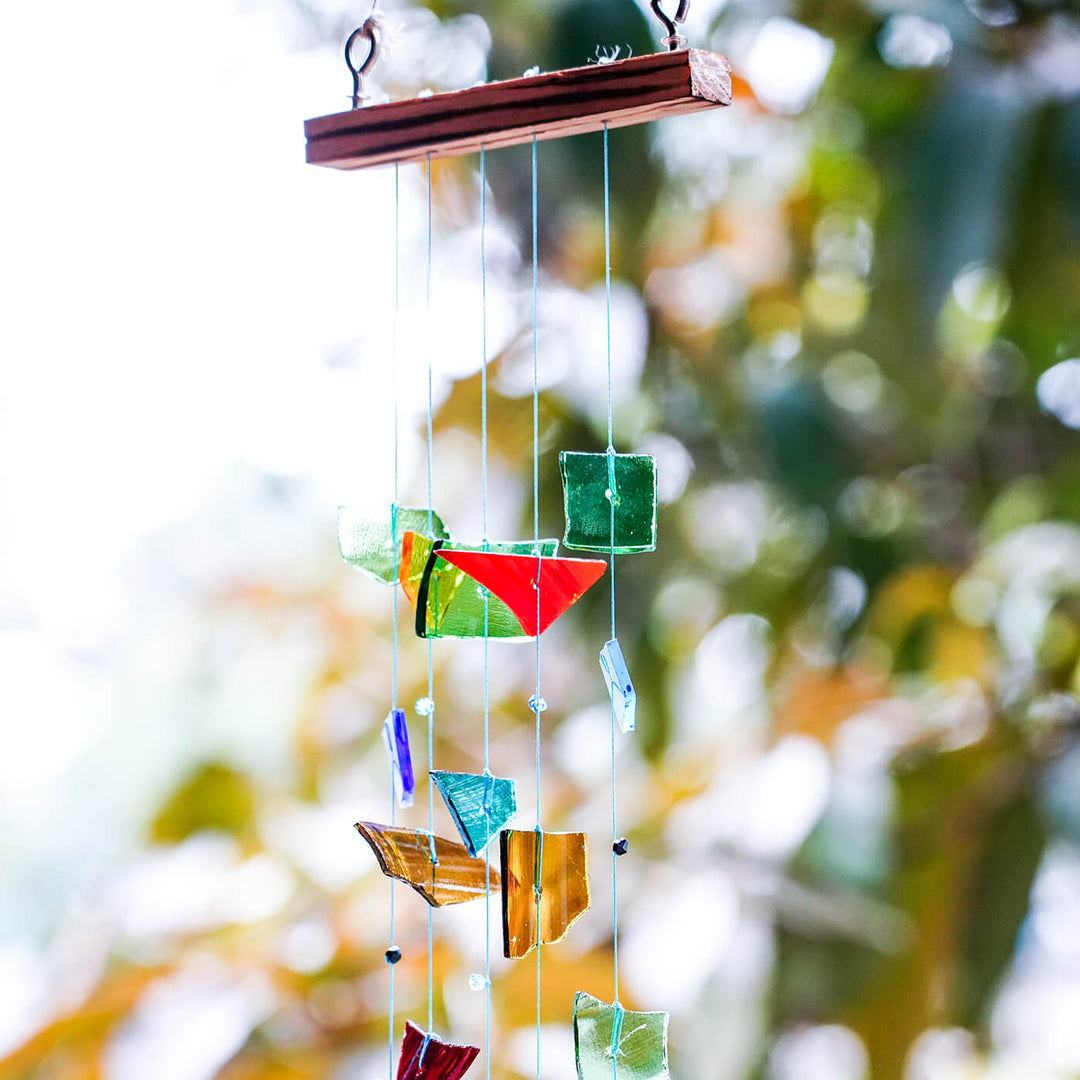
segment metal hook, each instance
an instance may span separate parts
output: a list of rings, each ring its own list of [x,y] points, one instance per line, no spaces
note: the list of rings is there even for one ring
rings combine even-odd
[[[372,68],[377,61],[380,49],[380,32],[379,21],[374,13],[365,20],[363,24],[351,33],[345,45],[345,61],[352,75],[353,81],[352,108],[357,110],[367,98],[363,91],[363,82],[365,74]],[[352,47],[358,38],[366,38],[369,43],[369,50],[365,59],[358,67],[353,64]]]
[[[661,6],[663,0],[651,0],[652,11],[665,27],[667,35],[661,42],[668,46],[670,51],[675,51],[686,44],[685,40],[677,32],[677,24],[684,23],[689,13],[690,0],[680,0],[673,18],[668,16]]]

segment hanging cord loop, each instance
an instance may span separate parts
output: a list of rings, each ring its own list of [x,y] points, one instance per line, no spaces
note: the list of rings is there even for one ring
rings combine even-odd
[[[344,50],[345,60],[353,79],[352,109],[358,109],[369,99],[364,92],[364,77],[378,60],[381,42],[381,27],[377,15],[373,12],[348,38]],[[369,43],[368,55],[358,64],[354,62],[354,46],[361,38]]]
[[[651,0],[651,7],[653,12],[662,23],[667,31],[667,36],[661,40],[661,44],[666,45],[670,51],[675,51],[686,46],[686,39],[677,33],[677,25],[685,22],[689,12],[690,0],[679,0],[678,7],[673,17],[669,17],[664,11],[662,5],[662,0]]]

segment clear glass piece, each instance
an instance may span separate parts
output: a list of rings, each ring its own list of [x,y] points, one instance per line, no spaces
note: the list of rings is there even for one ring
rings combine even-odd
[[[434,712],[435,706],[433,700],[429,697],[425,696],[418,699],[414,704],[414,708],[418,715],[425,716],[429,716]]]
[[[484,638],[485,634],[485,595],[487,599],[487,636],[495,638],[525,638],[529,636],[518,618],[503,601],[485,589],[465,572],[443,558],[445,552],[483,552],[484,548],[453,544],[439,544],[426,538],[410,534],[404,540],[400,580],[404,591],[417,612],[416,629],[420,637]],[[534,559],[535,543],[530,540],[489,543],[488,549],[490,553],[527,555]],[[554,557],[558,549],[558,539],[544,539],[539,542],[540,554],[545,557]]]
[[[464,846],[425,831],[400,828],[369,822],[359,822],[354,826],[370,846],[384,874],[404,882],[420,893],[431,906],[436,907],[468,901],[486,895],[488,883],[493,891],[500,886],[500,875],[493,867],[488,871],[486,861],[472,857]]]
[[[338,507],[338,542],[340,551],[344,559],[378,581],[392,585],[395,581],[395,564],[405,533],[410,532],[446,539],[450,536],[440,518],[425,508],[393,507],[383,516],[374,519],[348,507]]]
[[[608,690],[620,728],[625,733],[634,730],[636,719],[636,694],[618,640],[613,638],[603,645],[599,658],[600,666],[607,682]]]
[[[546,701],[543,696],[534,694],[529,699],[527,704],[531,712],[538,713],[546,711],[548,707]]]
[[[668,1014],[664,1012],[637,1012],[626,1010],[619,1004],[610,1005],[584,992],[577,992],[574,999],[573,1021],[578,1078],[582,1080],[665,1080],[669,1079],[667,1044]]]
[[[504,830],[500,835],[504,955],[509,958],[525,957],[537,944],[549,944],[560,940],[574,923],[590,906],[586,833],[547,833],[536,830]]]
[[[576,559],[512,554],[490,551],[466,551],[455,548],[440,548],[437,562],[447,562],[485,588],[507,607],[523,632],[531,638],[542,632],[580,598],[607,570],[606,560]]]
[[[432,1033],[427,1033],[407,1019],[397,1073],[397,1080],[460,1080],[468,1070],[480,1051],[478,1047],[444,1042]]]
[[[391,769],[392,780],[398,806],[404,808],[410,807],[414,804],[415,784],[405,713],[403,709],[397,708],[390,711],[384,721],[382,729],[382,737]]]
[[[514,781],[483,774],[471,774],[433,770],[429,776],[436,785],[449,809],[466,849],[474,856],[480,856],[516,813],[516,791]]]
[[[559,456],[564,495],[565,527],[564,545],[569,548],[594,551],[624,553],[652,551],[656,545],[656,460],[650,455],[630,455],[563,451]],[[611,532],[614,519],[614,538]]]

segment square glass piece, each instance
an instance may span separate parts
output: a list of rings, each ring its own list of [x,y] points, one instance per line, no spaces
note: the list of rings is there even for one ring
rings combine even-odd
[[[433,907],[464,902],[481,897],[500,886],[500,874],[484,860],[471,857],[463,845],[423,831],[395,827],[368,822],[358,822],[354,826],[370,846],[384,874],[410,885]]]
[[[414,805],[415,783],[405,713],[403,709],[392,709],[385,719],[382,730],[382,737],[390,766],[393,786],[399,807],[406,808]]]
[[[446,1043],[433,1034],[424,1032],[420,1027],[407,1019],[397,1073],[397,1080],[461,1080],[479,1053],[479,1048],[469,1045]]]
[[[343,558],[376,580],[391,585],[395,583],[395,566],[405,533],[410,532],[446,539],[450,536],[439,516],[425,508],[392,506],[384,516],[373,518],[349,507],[338,507],[338,545]]]
[[[657,504],[655,459],[650,455],[630,455],[563,451],[559,456],[564,496],[565,526],[564,544],[567,548],[604,552],[629,553],[652,551],[656,545],[656,510]],[[612,537],[612,506],[614,502],[614,537]]]
[[[429,775],[438,788],[453,818],[466,849],[474,856],[480,856],[500,831],[516,814],[516,788],[513,780],[482,774],[472,774],[433,770]]]
[[[584,992],[577,992],[574,999],[573,1021],[578,1080],[669,1080],[667,1044],[668,1014],[664,1012],[635,1012],[623,1009],[620,1004],[610,1005]]]
[[[536,830],[504,830],[500,835],[504,955],[508,958],[524,958],[537,944],[549,944],[561,940],[575,920],[588,910],[591,902],[587,866],[586,833],[547,833]]]
[[[617,720],[622,731],[626,733],[634,729],[636,720],[636,695],[618,640],[613,638],[603,646],[599,657],[600,667],[605,677]]]
[[[417,534],[405,534],[399,579],[403,589],[416,611],[416,633],[422,637],[483,638],[485,629],[484,597],[487,593],[487,636],[494,638],[525,638],[529,637],[516,615],[502,600],[485,589],[466,572],[437,555],[443,551],[466,552],[482,552],[484,548],[433,541]],[[490,542],[487,550],[492,553],[534,556],[534,541]],[[539,553],[545,558],[554,557],[558,549],[558,539],[539,540]]]

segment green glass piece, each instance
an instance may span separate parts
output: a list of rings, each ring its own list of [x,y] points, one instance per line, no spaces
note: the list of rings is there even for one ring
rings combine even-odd
[[[449,539],[449,534],[439,516],[425,508],[392,506],[387,514],[378,518],[371,518],[350,507],[338,507],[338,541],[340,551],[344,559],[378,581],[391,585],[395,583],[395,566],[405,533],[411,532],[439,539]]]
[[[656,460],[650,455],[625,455],[610,453],[565,452],[560,453],[560,468],[564,492],[565,528],[564,545],[569,548],[602,552],[631,553],[655,550],[656,543]],[[614,501],[614,545],[612,541],[612,501]]]
[[[584,992],[577,992],[574,999],[573,1019],[578,1080],[669,1080],[667,1045],[668,1014],[664,1012],[635,1012],[624,1009],[620,1004],[610,1005]]]
[[[494,638],[529,638],[518,619],[507,605],[482,587],[468,574],[444,560],[436,558],[428,564],[417,600],[417,634],[424,637],[483,638],[485,634],[485,594],[488,598],[487,611],[487,636]],[[531,540],[490,543],[486,546],[442,545],[460,551],[486,551],[505,554],[531,555],[538,549],[541,556],[554,557],[558,554],[558,539],[541,539],[538,545]]]
[[[514,781],[485,774],[470,774],[435,770],[430,772],[430,778],[437,786],[450,811],[463,842],[471,856],[479,856],[516,813],[516,790]]]

